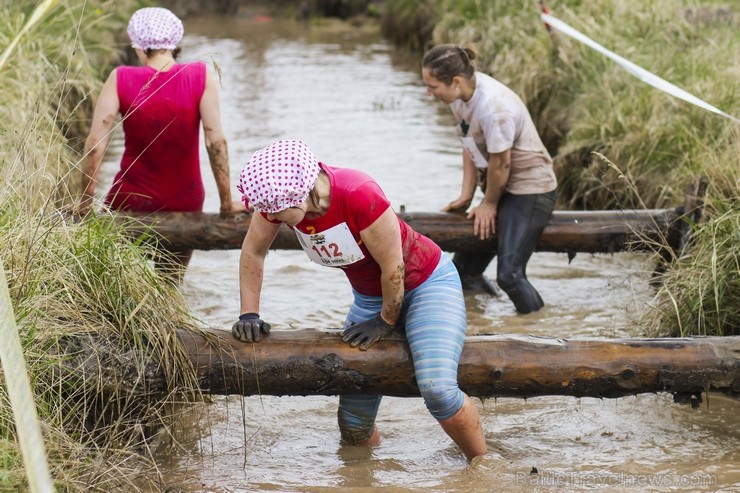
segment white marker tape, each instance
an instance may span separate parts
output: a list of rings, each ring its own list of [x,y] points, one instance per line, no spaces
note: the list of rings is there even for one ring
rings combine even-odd
[[[624,58],[610,51],[604,47],[570,26],[549,14],[542,13],[541,18],[545,23],[556,29],[588,46],[611,59],[631,74],[646,83],[664,92],[679,98],[685,101],[728,118],[739,124],[740,120],[724,112],[665,80],[646,70]]]
[[[39,422],[21,343],[18,333],[2,260],[0,260],[0,335],[2,342],[0,346],[0,357],[17,432],[20,449],[28,480],[29,492],[34,493],[54,493],[54,489],[49,470],[46,454],[46,450]]]

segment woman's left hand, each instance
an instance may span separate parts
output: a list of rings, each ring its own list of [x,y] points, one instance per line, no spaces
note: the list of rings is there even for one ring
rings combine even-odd
[[[342,338],[343,342],[349,342],[351,347],[355,347],[359,345],[360,350],[366,350],[383,337],[391,333],[395,328],[395,326],[387,323],[379,313],[375,318],[355,324],[349,327],[342,332]]]
[[[474,219],[474,235],[479,236],[481,240],[484,240],[495,234],[495,229],[497,210],[497,206],[491,204],[484,201],[478,206],[471,210],[468,214],[468,219]]]

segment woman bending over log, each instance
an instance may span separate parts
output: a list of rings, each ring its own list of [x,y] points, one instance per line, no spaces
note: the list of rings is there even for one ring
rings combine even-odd
[[[240,315],[232,330],[233,336],[244,342],[258,342],[271,326],[259,317],[259,307],[265,257],[283,222],[295,232],[308,258],[320,265],[342,269],[350,282],[354,297],[342,331],[343,341],[364,351],[393,331],[404,331],[411,350],[418,387],[428,409],[469,460],[488,451],[475,403],[458,388],[457,371],[466,333],[466,313],[460,279],[452,262],[433,241],[418,233],[397,217],[376,181],[360,171],[321,164],[303,141],[282,139],[255,153],[242,170],[238,189],[258,213],[254,215],[242,246],[240,260]],[[382,395],[342,395],[339,400],[338,421],[342,438],[350,444],[373,446],[381,441],[375,421]]]
[[[465,212],[471,204],[477,185],[483,191],[484,197],[480,204],[468,211],[468,218],[474,220],[474,233],[485,239],[496,233],[498,250],[485,258],[484,266],[498,253],[497,283],[508,294],[518,313],[529,313],[539,310],[544,304],[539,294],[526,278],[526,266],[555,207],[557,182],[552,165],[552,160],[541,140],[525,104],[512,90],[486,74],[476,71],[474,63],[477,53],[474,48],[447,44],[434,47],[423,56],[422,75],[428,93],[449,106],[455,116],[457,132],[463,147],[463,180],[461,195],[442,210],[449,212]]]

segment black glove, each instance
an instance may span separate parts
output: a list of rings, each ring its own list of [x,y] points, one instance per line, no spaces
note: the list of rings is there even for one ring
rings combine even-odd
[[[261,338],[261,333],[268,334],[271,329],[271,325],[265,322],[260,318],[258,313],[245,313],[239,316],[239,320],[232,326],[232,335],[236,338],[243,342],[258,342]]]
[[[396,326],[386,323],[379,314],[373,319],[358,323],[349,327],[342,332],[342,338],[343,342],[349,342],[351,347],[355,347],[359,345],[360,350],[366,350],[379,340],[393,331]]]

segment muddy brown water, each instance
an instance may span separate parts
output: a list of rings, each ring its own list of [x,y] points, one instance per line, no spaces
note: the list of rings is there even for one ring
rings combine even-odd
[[[667,394],[648,394],[611,400],[561,397],[477,401],[491,454],[469,465],[418,399],[384,398],[378,416],[383,444],[371,450],[341,445],[336,424],[336,397],[216,397],[213,403],[190,406],[156,451],[164,485],[183,492],[291,492],[413,492],[740,491],[740,403],[712,393],[699,409],[676,405]],[[229,144],[234,185],[242,165],[254,151],[279,138],[302,138],[323,162],[365,170],[378,180],[396,209],[405,206],[408,211],[436,211],[458,195],[461,175],[460,152],[448,110],[426,97],[416,56],[393,49],[374,29],[327,22],[309,24],[244,17],[199,17],[186,20],[182,59],[215,62],[222,73],[222,111]],[[652,264],[643,256],[635,254],[579,255],[570,263],[564,254],[537,253],[527,271],[548,305],[537,314],[518,316],[507,298],[467,293],[469,334],[490,332],[565,337],[617,337],[633,335],[634,320],[648,308],[652,293],[648,281]],[[260,314],[277,329],[340,326],[352,297],[342,272],[316,266],[299,251],[274,251],[268,256]],[[196,251],[182,289],[194,312],[209,326],[228,329],[238,313],[238,251]],[[205,211],[218,211],[218,200],[206,153],[201,154],[207,190]],[[103,195],[116,169],[121,143],[119,135],[105,161]],[[495,278],[495,267],[488,268],[487,275]]]

